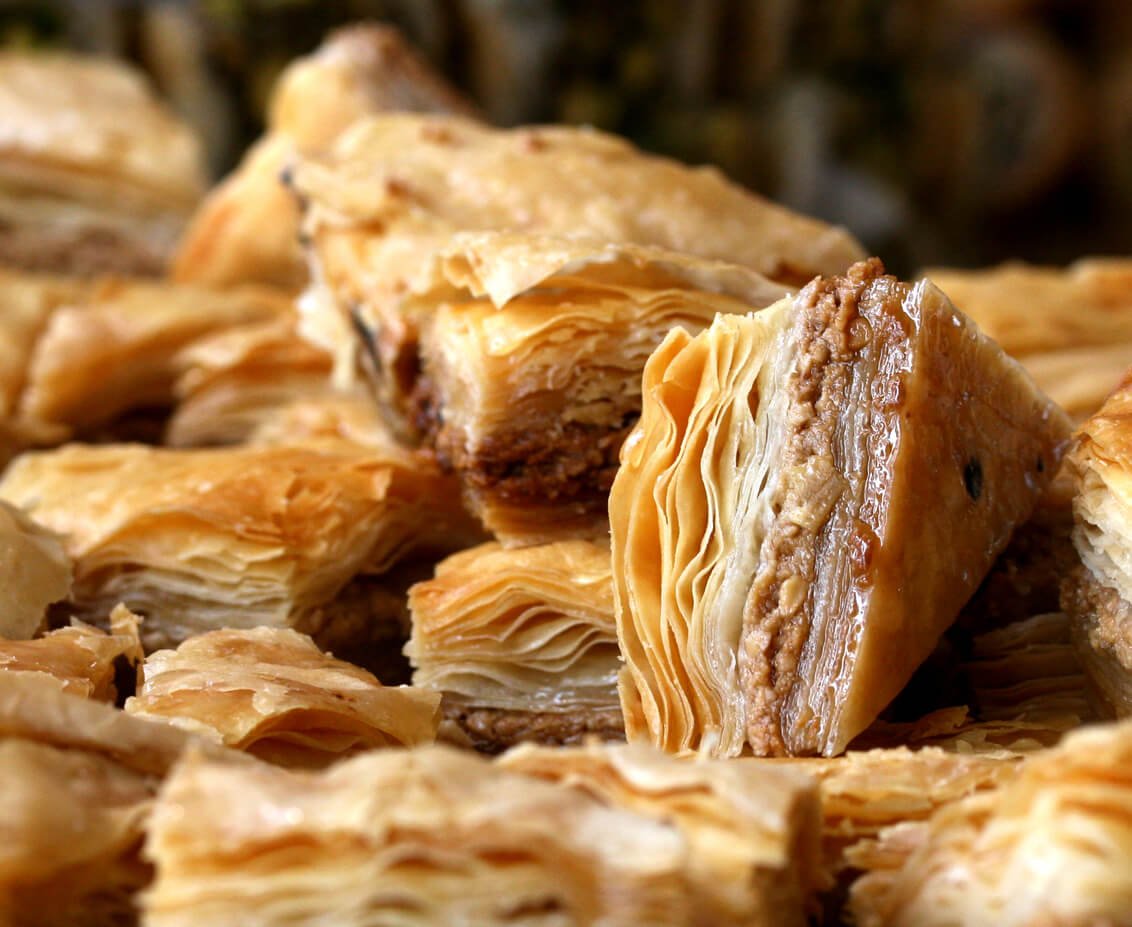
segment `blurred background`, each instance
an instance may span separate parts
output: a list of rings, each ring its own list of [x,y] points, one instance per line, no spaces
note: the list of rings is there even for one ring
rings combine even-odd
[[[979,266],[1014,257],[1045,263],[1064,263],[1082,254],[1132,253],[1132,1],[1119,0],[662,0],[635,3],[577,0],[212,0],[144,3],[104,0],[0,0],[0,42],[9,46],[59,46],[122,56],[138,63],[206,139],[214,173],[222,176],[261,129],[264,104],[275,76],[291,57],[312,50],[329,28],[361,18],[395,23],[499,125],[546,121],[586,123],[626,135],[648,149],[696,163],[714,162],[738,180],[792,207],[848,226],[898,273],[929,265]]]

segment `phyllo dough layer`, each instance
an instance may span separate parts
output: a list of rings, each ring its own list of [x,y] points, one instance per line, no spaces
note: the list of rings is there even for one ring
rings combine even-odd
[[[145,853],[157,866],[157,879],[144,900],[146,927],[208,924],[212,927],[299,927],[330,923],[344,927],[453,924],[502,925],[679,925],[697,923],[685,879],[690,848],[678,827],[606,805],[573,790],[503,770],[472,754],[434,747],[407,751],[377,751],[350,759],[318,774],[193,761],[183,763],[165,785],[155,810]]]
[[[900,284],[873,261],[857,265],[844,277],[817,280],[795,297],[754,315],[721,317],[697,338],[676,329],[652,356],[644,374],[642,420],[625,443],[610,502],[619,642],[627,665],[622,677],[622,699],[629,735],[646,736],[669,751],[706,750],[716,755],[838,753],[875,718],[928,655],[1056,470],[1069,426],[1062,412],[1037,391],[1029,377],[928,283]]]
[[[413,685],[444,693],[445,715],[456,721],[479,747],[496,748],[521,740],[559,743],[576,741],[588,733],[613,738],[624,736],[616,685],[620,661],[615,628],[608,544],[571,540],[519,549],[504,549],[495,541],[455,554],[438,564],[434,578],[412,586],[409,597],[413,631],[405,651],[414,667]]]
[[[370,672],[321,652],[309,637],[289,629],[258,628],[247,630],[216,630],[192,637],[174,651],[159,651],[146,658],[136,696],[126,703],[126,711],[133,715],[164,720],[280,765],[315,768],[368,749],[391,746],[411,746],[433,742],[439,720],[439,694],[407,687],[384,687]]]
[[[1132,500],[1132,382],[1125,380],[1098,412],[1080,426],[1069,459],[1069,469],[1076,481],[1073,540],[1081,562],[1067,577],[1062,589],[1062,605],[1071,617],[1075,644],[1102,712],[1123,717],[1132,714]]]
[[[158,100],[142,75],[124,63],[76,55],[6,51],[0,58],[0,262],[25,268],[85,274],[106,271],[159,274],[186,218],[204,189],[205,179],[199,141]]]
[[[460,476],[469,506],[496,537],[509,544],[533,544],[572,536],[597,537],[607,534],[607,499],[620,445],[640,411],[640,374],[649,355],[672,327],[700,331],[718,313],[747,312],[781,299],[787,289],[739,267],[682,256],[654,248],[512,234],[471,234],[454,237],[403,297],[403,318],[417,320],[424,375],[391,382],[390,405],[412,413],[415,402],[419,423],[441,459]]]
[[[924,824],[903,826],[881,836],[882,851],[888,837],[891,866],[879,866],[852,886],[851,907],[856,922],[864,927],[984,927],[1035,927],[1046,924],[1125,924],[1132,906],[1132,775],[1132,726],[1124,724],[1086,728],[1068,735],[1059,747],[1028,758],[1020,772],[998,788],[943,807]]]
[[[381,392],[415,363],[415,320],[402,312],[400,296],[406,286],[458,232],[496,232],[569,237],[656,247],[685,255],[737,264],[785,284],[798,285],[818,273],[839,273],[864,253],[847,232],[791,212],[729,182],[715,169],[690,167],[645,154],[623,140],[585,128],[547,127],[496,130],[464,118],[398,114],[359,119],[329,151],[301,158],[289,179],[304,203],[304,231],[309,239],[313,284],[307,305],[314,323],[328,326],[328,338],[334,339],[333,317],[349,317],[379,362],[371,374]]]
[[[311,634],[326,648],[348,647],[385,635],[388,618],[375,610],[383,597],[365,583],[397,582],[397,566],[410,557],[437,557],[480,539],[459,503],[457,487],[426,460],[404,451],[367,449],[338,440],[320,445],[245,447],[210,450],[169,450],[130,445],[91,447],[72,445],[56,451],[22,455],[0,482],[0,496],[27,509],[46,526],[64,535],[76,571],[71,600],[81,618],[102,619],[118,601],[146,617],[142,636],[148,650],[176,645],[194,633],[221,627],[288,626]]]
[[[48,606],[67,598],[71,590],[72,566],[60,538],[28,517],[20,509],[0,501],[0,637],[15,640],[29,639],[44,625]]]
[[[1132,259],[1084,259],[1062,269],[1013,263],[978,271],[931,269],[924,273],[1009,354],[1020,359],[1042,389],[1077,420],[1094,413],[1132,364]]]
[[[766,763],[755,769],[720,760],[678,761],[643,745],[605,746],[590,744],[583,747],[558,749],[525,745],[503,755],[498,761],[504,768],[563,784],[610,804],[661,822],[672,822],[684,834],[690,849],[689,883],[702,924],[805,925],[808,901],[818,884],[819,801],[813,780],[797,771]]]

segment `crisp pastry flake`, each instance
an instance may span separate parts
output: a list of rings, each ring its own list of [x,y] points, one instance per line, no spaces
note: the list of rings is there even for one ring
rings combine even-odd
[[[453,555],[438,564],[433,578],[412,586],[408,595],[413,627],[406,652],[414,668],[413,685],[444,693],[445,715],[455,721],[479,747],[493,749],[527,738],[541,742],[576,742],[589,733],[613,739],[624,736],[616,685],[620,662],[614,623],[609,547],[605,542],[571,540],[509,550],[494,541]]]
[[[145,660],[137,694],[124,707],[131,715],[161,719],[202,735],[216,737],[226,745],[285,766],[317,768],[368,749],[393,746],[413,746],[434,741],[439,720],[440,695],[412,687],[384,687],[371,673],[322,652],[308,636],[288,629],[258,628],[246,630],[223,629],[191,637],[174,650],[154,652]]]
[[[193,341],[234,326],[283,319],[294,312],[289,298],[267,288],[245,287],[222,292],[158,282],[105,279],[93,284],[73,302],[54,310],[35,346],[19,406],[20,419],[81,432],[109,424],[128,411],[171,405],[180,368],[178,362],[180,352]]]
[[[1127,320],[1132,310],[1132,261],[1125,259],[1082,259],[1064,269],[1013,263],[978,271],[932,269],[925,272],[986,334],[998,341],[1006,352],[1020,359],[1040,387],[1077,421],[1095,412],[1132,364],[1132,341]]]
[[[854,266],[845,277],[817,280],[795,297],[753,315],[721,317],[698,337],[674,330],[652,356],[644,372],[642,419],[625,444],[610,500],[618,631],[623,656],[622,701],[629,737],[647,737],[667,750],[736,755],[748,747],[758,754],[836,754],[873,720],[933,648],[1057,468],[1069,423],[1020,367],[968,322],[931,283],[900,284],[873,261]],[[920,518],[924,498],[933,502],[931,523]]]

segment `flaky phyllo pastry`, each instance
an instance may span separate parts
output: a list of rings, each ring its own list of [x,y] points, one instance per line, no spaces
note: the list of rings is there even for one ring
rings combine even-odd
[[[159,651],[146,658],[137,692],[124,706],[129,714],[163,720],[272,762],[295,767],[318,767],[367,749],[391,746],[412,746],[434,741],[439,718],[440,694],[408,687],[384,687],[370,672],[321,652],[309,637],[289,629],[257,628],[246,630],[218,630],[194,636],[174,650]]]
[[[1092,685],[1099,707],[1105,714],[1132,715],[1132,517],[1132,382],[1126,379],[1100,410],[1080,426],[1068,462],[1078,487],[1074,502],[1074,543],[1082,563],[1068,575],[1062,589],[1063,606],[1070,616],[1076,649]]]
[[[640,374],[649,355],[673,326],[700,331],[717,313],[744,312],[775,302],[787,289],[743,268],[632,245],[613,245],[574,239],[488,233],[459,235],[444,246],[402,297],[401,316],[419,328],[423,377],[415,364],[382,367],[380,346],[370,355],[375,369],[385,371],[385,395],[409,432],[418,424],[442,461],[460,476],[467,503],[494,535],[508,544],[530,544],[573,536],[605,537],[607,530],[606,502],[621,443],[640,410]]]
[[[67,598],[71,590],[72,568],[61,539],[35,522],[16,507],[0,501],[0,638],[19,640],[30,638],[44,625],[48,606]]]
[[[412,586],[408,595],[413,627],[406,652],[414,668],[413,685],[444,693],[445,712],[482,748],[496,748],[521,740],[559,743],[575,741],[587,734],[622,737],[623,726],[616,685],[620,661],[616,638],[608,544],[569,540],[519,549],[504,549],[496,541],[455,554],[437,565],[435,577]]]
[[[175,645],[192,634],[221,627],[295,627],[332,650],[399,635],[402,601],[390,596],[385,584],[397,584],[400,565],[410,557],[438,557],[478,538],[460,507],[456,487],[426,460],[405,452],[369,449],[338,441],[324,445],[245,447],[209,450],[169,450],[132,445],[78,446],[23,456],[11,465],[0,484],[0,497],[26,508],[41,523],[65,537],[67,550],[76,563],[71,601],[75,613],[87,620],[101,620],[118,601],[146,617],[142,630],[147,650]]]
[[[1068,427],[1064,414],[1036,390],[1030,378],[929,283],[905,284],[884,275],[876,260],[854,266],[846,276],[816,280],[795,297],[749,316],[722,316],[697,338],[675,329],[650,359],[644,374],[642,419],[624,445],[610,501],[618,632],[626,667],[620,683],[628,733],[674,751],[704,750],[717,755],[838,753],[873,720],[928,655],[1057,468]]]
[[[18,673],[44,674],[60,681],[65,692],[102,701],[117,702],[134,689],[136,669],[144,657],[140,642],[138,618],[121,605],[110,614],[110,633],[78,622],[31,640],[0,640],[0,667],[5,674]]]
[[[818,273],[837,273],[864,254],[846,232],[774,205],[728,181],[714,168],[692,169],[669,160],[646,155],[623,140],[588,129],[553,127],[495,130],[463,118],[398,114],[359,120],[339,140],[332,151],[300,158],[290,180],[303,202],[313,281],[306,303],[312,328],[328,327],[326,338],[335,339],[333,320],[348,316],[366,344],[379,390],[388,394],[415,370],[416,318],[401,307],[403,290],[459,232],[494,232],[577,238],[651,246],[694,257],[734,263],[786,284],[798,284]],[[522,266],[500,271],[522,275]]]
[[[158,868],[155,884],[145,897],[146,924],[154,927],[195,924],[256,926],[330,923],[346,925],[422,924],[621,925],[703,923],[699,904],[689,890],[695,865],[704,861],[681,823],[594,798],[579,790],[507,771],[471,754],[436,747],[407,751],[374,751],[313,775],[263,767],[242,769],[219,763],[185,762],[167,782],[155,811],[146,852]],[[774,809],[796,808],[799,823],[813,819],[813,793],[800,784],[792,797],[785,788],[774,794]],[[697,799],[707,813],[730,813],[730,794],[713,807],[712,796],[692,794],[685,815],[695,817]],[[801,921],[796,911],[781,910],[770,924]],[[802,831],[784,839],[808,846],[813,836]],[[744,886],[727,885],[719,893],[742,894]],[[639,769],[643,792],[649,792],[647,771]],[[761,820],[772,821],[776,812],[767,808]]]
[[[1072,732],[1058,748],[1028,758],[1020,772],[998,788],[943,807],[924,824],[899,827],[882,835],[875,861],[883,863],[853,886],[850,905],[856,922],[864,927],[939,927],[955,925],[1018,927],[1051,924],[1126,924],[1132,907],[1132,815],[1132,729],[1128,722]]]
[[[583,747],[558,749],[525,745],[503,755],[499,761],[503,768],[567,785],[606,803],[663,822],[671,822],[682,831],[690,847],[688,881],[701,924],[806,924],[806,901],[816,887],[819,869],[818,854],[819,808],[813,779],[779,765],[742,766],[720,760],[678,761],[643,745],[601,746],[592,743]]]
[[[1094,413],[1132,364],[1132,334],[1128,322],[1132,311],[1132,261],[1125,259],[1086,259],[1062,269],[1011,263],[987,270],[969,271],[934,269],[925,272],[948,296],[1009,354],[1020,359],[1042,389],[1077,420]]]
[[[65,683],[46,674],[0,671],[0,775],[5,783],[0,802],[0,923],[33,927],[126,925],[134,922],[134,894],[149,882],[152,868],[139,858],[146,818],[161,778],[195,738],[168,725],[132,718],[112,706],[68,692]],[[200,746],[217,756],[221,747]]]
[[[105,271],[160,274],[180,230],[204,189],[205,180],[200,148],[195,136],[160,103],[142,76],[123,63],[74,55],[10,52],[0,55],[0,263],[28,268],[84,274]]]
[[[354,121],[362,116],[389,111],[431,111],[469,113],[473,107],[424,63],[395,29],[370,25],[354,25],[331,34],[316,51],[289,64],[274,87],[267,114],[268,134],[250,149],[235,172],[211,192],[195,216],[178,250],[174,267],[176,278],[223,286],[252,280],[292,288],[303,285],[307,271],[299,246],[299,212],[293,198],[280,182],[280,173],[286,169],[296,148],[319,149],[327,146]]]

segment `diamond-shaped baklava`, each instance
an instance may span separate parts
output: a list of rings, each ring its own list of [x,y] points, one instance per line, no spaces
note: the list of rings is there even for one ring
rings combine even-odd
[[[643,417],[624,445],[610,503],[618,630],[623,657],[622,699],[629,736],[646,736],[667,750],[771,754],[838,753],[877,716],[931,651],[1056,470],[1069,427],[1063,412],[1041,394],[1020,366],[983,335],[931,283],[901,284],[873,261],[854,266],[846,276],[816,280],[795,297],[748,316],[722,316],[697,337],[675,329],[651,357],[643,377]]]

